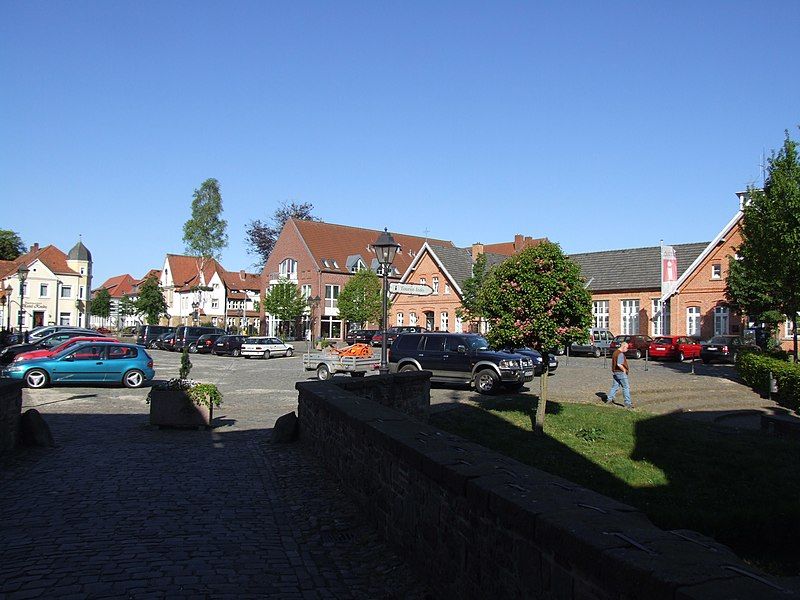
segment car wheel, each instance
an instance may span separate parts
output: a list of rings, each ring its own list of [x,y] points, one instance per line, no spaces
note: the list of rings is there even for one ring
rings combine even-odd
[[[641,351],[638,348],[634,353],[634,359],[641,359],[642,355]]]
[[[593,355],[595,358],[599,358],[601,356],[601,352],[600,348],[594,348]]]
[[[287,348],[285,356],[288,357],[292,357],[293,355],[293,348],[289,347],[291,348]]]
[[[140,371],[135,369],[126,372],[123,377],[123,383],[125,387],[132,388],[137,388],[142,386],[145,379],[144,374]]]
[[[499,383],[499,379],[495,372],[489,369],[482,369],[474,376],[474,385],[477,391],[482,394],[491,394],[497,387]]]
[[[316,372],[318,380],[324,381],[330,379],[332,375],[328,366],[324,364],[320,364],[317,368]]]
[[[40,369],[30,369],[25,376],[25,381],[28,387],[37,389],[45,387],[49,383],[49,378],[46,372]]]
[[[240,349],[234,349],[232,352],[232,356],[234,357],[238,357],[242,354],[241,353]]]
[[[190,345],[188,348],[188,352],[194,354],[198,353],[198,349],[196,346]]]
[[[156,349],[156,345],[155,342],[150,342],[147,346],[147,348],[152,349]]]
[[[270,357],[270,352],[269,350],[265,350],[263,353],[263,358],[265,359],[269,359]]]
[[[411,364],[404,364],[399,370],[399,372],[414,372],[418,371],[417,367],[415,365]]]
[[[684,353],[683,352],[679,352],[677,356],[677,361],[679,362],[683,362],[685,359]]]

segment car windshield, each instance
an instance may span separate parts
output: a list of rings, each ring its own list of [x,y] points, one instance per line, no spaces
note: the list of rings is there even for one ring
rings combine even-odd
[[[489,342],[481,336],[468,336],[467,339],[470,350],[487,350],[491,349]]]

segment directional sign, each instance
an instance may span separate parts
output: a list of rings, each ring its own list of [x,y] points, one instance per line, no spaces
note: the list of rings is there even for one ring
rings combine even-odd
[[[389,290],[390,293],[399,294],[403,294],[423,296],[431,295],[434,291],[430,286],[422,284],[391,283],[390,283]]]

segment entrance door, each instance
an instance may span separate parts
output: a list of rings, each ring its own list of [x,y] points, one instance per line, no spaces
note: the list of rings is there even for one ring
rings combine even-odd
[[[44,325],[44,311],[33,311],[33,322],[32,327],[39,327]]]
[[[426,311],[424,312],[426,323],[426,329],[429,331],[435,331],[435,316],[433,311]]]

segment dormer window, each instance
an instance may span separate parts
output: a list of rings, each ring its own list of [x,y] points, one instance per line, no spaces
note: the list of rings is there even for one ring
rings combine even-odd
[[[359,259],[350,267],[350,272],[355,273],[366,269],[367,268],[364,262],[360,259]]]
[[[333,266],[335,269],[339,269],[339,266],[336,260],[332,260]]]

